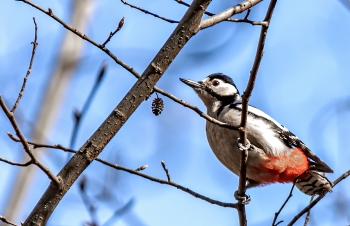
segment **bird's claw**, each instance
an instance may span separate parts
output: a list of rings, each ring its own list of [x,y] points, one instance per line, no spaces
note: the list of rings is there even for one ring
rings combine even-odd
[[[242,196],[238,194],[238,191],[235,191],[234,194],[235,199],[239,202],[246,205],[247,204],[249,204],[251,200],[250,196],[245,194]]]

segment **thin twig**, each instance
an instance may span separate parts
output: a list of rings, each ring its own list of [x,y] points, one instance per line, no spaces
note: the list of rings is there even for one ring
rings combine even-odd
[[[107,66],[105,63],[103,63],[97,75],[95,83],[81,111],[75,111],[74,114],[75,118],[73,130],[71,138],[69,147],[71,148],[75,148],[74,147],[79,129],[80,128],[81,120],[86,114],[98,89],[105,74]]]
[[[4,217],[0,215],[0,221],[4,222],[5,223],[10,225],[17,226],[17,225],[9,221]]]
[[[134,8],[141,11],[141,12],[145,12],[143,13],[151,15],[155,17],[163,20],[170,23],[179,23],[179,21],[168,19],[164,17],[160,16],[149,11],[143,9],[137,6],[131,4],[125,1],[126,0],[121,0],[122,3],[131,7],[132,8]]]
[[[248,16],[250,12],[250,7],[247,11],[247,15],[244,18],[244,19],[229,18],[222,20],[225,21],[229,22],[244,23],[248,23],[254,26],[255,25],[261,25],[266,26],[267,24],[266,22],[262,21],[253,21],[248,19]],[[188,3],[184,2],[181,0],[174,0],[177,2],[182,5],[189,7],[190,5]],[[209,16],[213,16],[217,14],[215,14],[207,11],[205,11],[205,14]]]
[[[88,214],[89,213],[91,220],[88,225],[92,225],[96,226],[99,225],[97,221],[96,210],[96,208],[93,202],[89,196],[86,192],[86,181],[87,181],[86,177],[82,177],[79,184],[79,193],[87,210]]]
[[[123,17],[120,21],[116,30],[112,32],[110,32],[110,34],[108,38],[106,40],[102,45],[102,47],[106,47],[105,46],[118,31],[123,27],[125,18]]]
[[[166,167],[165,163],[163,162],[165,161],[161,161],[161,165],[162,165],[164,171],[165,171],[168,181],[169,182],[171,182],[170,176],[167,168]]]
[[[7,163],[11,165],[19,166],[24,167],[28,166],[32,164],[32,161],[30,160],[24,163],[15,162],[5,159],[1,157],[0,156],[0,161]]]
[[[324,198],[327,193],[330,193],[328,192],[323,195],[318,196],[317,198],[302,210],[295,216],[294,217],[288,225],[288,226],[292,226],[301,216],[313,208],[320,200]],[[333,188],[340,182],[346,178],[350,175],[350,170],[348,170],[348,171],[344,173],[333,182]]]
[[[255,58],[250,74],[249,80],[246,88],[242,96],[242,107],[241,122],[240,126],[241,126],[239,133],[240,133],[240,141],[244,147],[247,145],[246,140],[247,138],[246,129],[248,110],[248,105],[249,99],[252,93],[257,75],[261,60],[263,56],[266,37],[269,26],[262,26],[261,29],[259,41],[256,53]],[[243,150],[242,148],[241,154],[240,169],[240,173],[238,191],[238,195],[245,196],[246,186],[246,163],[248,155],[247,149]],[[245,206],[243,202],[239,202],[238,207],[238,213],[241,226],[247,225],[245,210]],[[271,0],[267,11],[265,16],[264,21],[270,24],[270,22],[277,0]]]
[[[255,5],[261,2],[263,0],[244,0],[244,1],[223,11],[219,13],[202,20],[200,25],[200,29],[204,29],[212,26],[223,21],[225,21],[232,16],[236,14],[241,13],[244,11],[249,9]],[[239,21],[241,22],[248,22],[243,20]],[[265,27],[266,26],[268,24],[264,23]],[[263,21],[266,22],[266,20]]]
[[[23,93],[25,89],[26,84],[28,77],[31,72],[32,66],[34,59],[35,54],[36,52],[36,48],[38,44],[37,41],[37,25],[34,17],[33,16],[33,21],[35,26],[35,30],[34,41],[30,43],[33,44],[33,47],[30,61],[28,69],[25,78],[24,76],[24,81],[23,81],[21,89],[19,93],[16,101],[10,112],[15,112],[16,109],[22,97]]]
[[[14,117],[14,114],[8,109],[1,96],[0,94],[0,105],[15,131],[26,153],[27,153],[31,160],[32,164],[34,164],[38,166],[50,179],[52,181],[57,185],[60,186],[61,184],[58,178],[42,163],[37,159],[30,149],[29,145],[21,131]]]
[[[201,199],[210,203],[224,207],[237,208],[237,204],[235,203],[226,203],[211,199],[207,197],[193,191],[187,188],[177,184],[171,181],[159,179],[139,172],[135,170],[124,167],[117,164],[114,164],[106,161],[99,158],[94,159],[103,164],[118,170],[121,170],[144,178],[161,184],[166,184],[181,190],[197,198]],[[36,148],[49,148],[62,150],[66,152],[76,153],[77,151],[74,150],[63,146],[58,144],[53,145],[43,144],[28,141],[28,143],[32,145]],[[14,140],[16,142],[20,142],[20,140],[14,136],[10,136],[10,138]]]
[[[305,219],[304,226],[307,226],[308,223],[310,218],[311,209],[308,210],[310,211],[308,211]],[[312,195],[310,199],[310,204],[311,204],[315,196],[316,195]]]
[[[292,186],[292,187],[288,196],[278,211],[277,213],[276,211],[272,224],[272,226],[277,226],[278,224],[283,222],[283,220],[279,221],[276,225],[275,223],[279,215],[285,206],[286,204],[293,195],[292,193],[295,186],[295,182],[297,181],[295,181]]]
[[[90,38],[86,35],[74,28],[70,26],[55,15],[51,9],[46,10],[28,0],[19,0],[33,7],[46,14],[53,19],[59,23],[65,28],[75,34],[79,37],[87,41],[93,45],[100,49],[104,52],[110,57],[118,64],[128,71],[133,74],[137,74],[137,73],[133,68],[126,64],[118,58],[112,53],[111,53],[109,49],[96,42]]]
[[[247,11],[246,16],[245,14],[244,20],[247,20],[250,14],[251,10],[251,9],[250,7]]]

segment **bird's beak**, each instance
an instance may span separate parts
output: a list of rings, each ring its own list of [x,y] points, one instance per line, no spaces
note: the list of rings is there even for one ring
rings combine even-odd
[[[186,79],[180,78],[179,77],[180,81],[181,81],[187,85],[195,89],[196,88],[202,88],[203,86],[201,82],[198,82]]]

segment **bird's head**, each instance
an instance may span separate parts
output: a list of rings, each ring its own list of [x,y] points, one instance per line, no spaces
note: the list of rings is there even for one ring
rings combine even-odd
[[[220,102],[222,104],[229,104],[241,99],[239,92],[234,83],[230,77],[221,73],[215,73],[208,76],[203,80],[198,82],[186,79],[180,78],[181,81],[187,85],[193,88],[198,95],[203,101],[207,108],[213,107],[216,102]]]

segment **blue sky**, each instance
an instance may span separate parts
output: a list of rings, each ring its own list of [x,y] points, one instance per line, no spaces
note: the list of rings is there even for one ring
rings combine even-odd
[[[277,3],[265,45],[265,52],[250,103],[266,112],[302,139],[315,153],[332,167],[335,173],[328,176],[333,180],[350,168],[349,136],[348,127],[350,122],[349,107],[350,10],[338,0],[330,2],[325,0],[300,2],[285,0]],[[160,164],[161,159],[166,163],[173,181],[211,198],[227,202],[234,202],[233,193],[237,188],[238,178],[219,163],[210,149],[205,136],[205,121],[193,112],[164,97],[165,108],[162,114],[156,118],[151,111],[151,98],[141,105],[106,148],[100,157],[134,169],[146,163],[149,167],[143,172],[156,177],[166,179]],[[84,173],[88,181],[88,191],[95,201],[100,224],[105,222],[113,212],[132,199],[132,208],[113,225],[239,225],[236,210],[219,207],[193,197],[172,187],[155,183],[133,175],[113,170],[94,162]],[[30,138],[44,90],[57,60],[59,46],[66,31],[62,26],[44,14],[23,3],[15,1],[6,1],[0,9],[2,31],[0,35],[0,93],[10,106],[15,100],[28,66],[33,40],[33,16],[38,24],[38,47],[32,72],[16,116],[25,135]],[[213,72],[222,72],[232,77],[241,93],[245,88],[254,58],[260,27],[243,24],[225,22],[199,32],[192,38],[169,67],[157,86],[197,106],[204,111],[204,106],[194,92],[179,81],[179,77],[200,80]],[[76,144],[76,149],[92,134],[135,82],[134,77],[96,48],[85,42],[81,60],[67,90],[52,132],[46,135],[48,144],[59,143],[68,147],[73,124],[72,109],[81,109],[94,82],[101,63],[105,61],[108,65],[108,70],[90,110],[83,120]],[[116,27],[121,17],[126,17],[124,26],[106,47],[141,74],[176,26],[130,8],[119,1],[102,0],[94,1],[87,35],[101,44]],[[270,225],[274,215],[289,193],[292,184],[276,184],[247,190],[253,201],[247,206],[248,224],[253,225]],[[350,223],[350,196],[348,189],[350,179],[342,182],[312,210],[310,225],[343,225]],[[65,196],[50,219],[48,225],[81,225],[90,218],[83,203],[76,183]],[[187,8],[169,0],[135,0],[129,2],[172,19],[180,19]],[[4,114],[0,114],[0,156],[15,161],[21,159],[22,150],[19,144],[14,144],[5,133],[13,131]],[[18,219],[10,219],[18,223],[24,220],[47,187],[49,181],[43,173],[37,172]],[[0,216],[6,207],[6,198],[12,190],[11,186],[18,170],[24,170],[0,162],[1,171],[0,190]],[[278,219],[289,222],[295,214],[308,204],[309,197],[296,190]],[[57,16],[68,22],[70,11],[70,1],[38,1],[36,3],[44,8],[50,7]],[[67,159],[67,155],[57,150],[49,150],[43,158],[44,163],[56,174]],[[262,21],[269,1],[265,1],[252,9],[249,19]],[[217,13],[239,1],[213,1],[208,10]],[[105,183],[113,195],[106,198],[98,195]],[[302,225],[301,221],[295,225]]]

